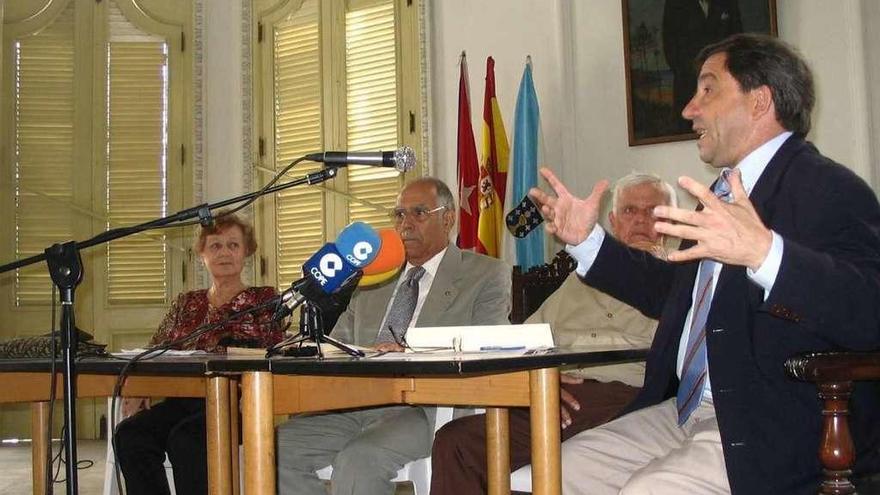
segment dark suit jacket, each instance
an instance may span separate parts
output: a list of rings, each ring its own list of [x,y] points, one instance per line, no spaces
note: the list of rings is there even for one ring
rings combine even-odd
[[[721,270],[707,322],[707,348],[712,391],[732,493],[737,494],[815,494],[820,480],[820,466],[817,455],[821,428],[821,407],[814,385],[788,380],[782,365],[787,358],[806,351],[840,349],[863,350],[880,348],[880,207],[872,190],[848,169],[819,154],[813,146],[796,135],[788,139],[771,160],[749,196],[764,223],[784,238],[784,253],[775,284],[765,302],[763,289],[749,280],[744,267],[725,265]],[[677,388],[676,359],[684,321],[689,310],[698,262],[671,265],[624,246],[608,235],[585,282],[661,320],[647,360],[645,388],[627,411],[641,409],[675,396]],[[880,390],[875,384],[858,384],[853,395],[850,421],[856,445],[857,470],[878,469],[880,437]]]

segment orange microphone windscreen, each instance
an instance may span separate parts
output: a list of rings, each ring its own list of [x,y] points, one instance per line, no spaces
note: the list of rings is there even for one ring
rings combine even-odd
[[[358,287],[367,287],[383,283],[389,280],[398,274],[401,268],[398,267],[386,272],[370,275],[363,275],[358,282]]]
[[[404,264],[405,258],[404,246],[399,234],[393,228],[386,228],[378,231],[381,241],[381,245],[378,253],[375,259],[363,268],[364,276],[382,274],[399,268]]]

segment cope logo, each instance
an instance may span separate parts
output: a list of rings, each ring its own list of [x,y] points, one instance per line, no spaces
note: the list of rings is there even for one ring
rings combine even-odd
[[[353,247],[351,253],[346,254],[346,258],[353,266],[359,267],[363,265],[365,261],[369,259],[369,255],[373,253],[373,247],[369,242],[363,241],[358,241]]]
[[[336,273],[344,267],[344,262],[340,256],[334,253],[328,253],[323,256],[320,259],[317,267],[312,267],[310,271],[315,278],[323,288],[328,282],[328,278],[332,278],[336,276]]]

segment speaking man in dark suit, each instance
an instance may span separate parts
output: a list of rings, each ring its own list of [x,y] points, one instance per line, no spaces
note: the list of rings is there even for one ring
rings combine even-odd
[[[355,291],[347,308],[334,327],[332,335],[345,342],[387,351],[402,351],[407,329],[416,326],[421,327],[506,324],[510,306],[511,279],[509,266],[497,259],[459,249],[449,242],[449,235],[457,217],[453,194],[443,182],[431,177],[424,177],[408,183],[400,193],[390,216],[404,243],[406,262],[399,275],[386,283]],[[324,484],[314,472],[328,465],[333,465],[331,493],[335,495],[390,495],[395,491],[391,480],[406,462],[430,455],[435,410],[403,405],[367,408],[344,412],[297,416],[277,429],[278,490],[280,494],[326,495]]]
[[[563,482],[566,493],[614,494],[815,494],[819,483],[820,404],[811,385],[787,380],[783,366],[784,359],[809,350],[876,349],[880,344],[880,207],[872,190],[851,171],[823,156],[803,138],[809,132],[814,93],[810,69],[792,49],[774,38],[756,35],[737,35],[705,48],[696,59],[701,66],[696,93],[682,112],[699,136],[698,147],[701,160],[724,171],[711,189],[685,176],[678,183],[701,202],[697,212],[662,206],[655,209],[657,231],[687,240],[663,262],[620,244],[596,226],[599,200],[608,183],[600,181],[586,199],[574,198],[549,170],[541,171],[556,192],[555,198],[534,188],[530,193],[548,220],[547,230],[566,242],[585,282],[661,320],[647,360],[645,386],[626,414],[605,425],[582,433],[563,443]],[[879,466],[880,392],[875,384],[859,384],[853,398],[851,421],[857,456],[856,470]]]

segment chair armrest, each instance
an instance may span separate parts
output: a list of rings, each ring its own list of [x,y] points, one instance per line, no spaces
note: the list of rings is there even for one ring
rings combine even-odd
[[[816,352],[790,358],[785,364],[787,373],[793,378],[814,383],[869,380],[880,380],[880,352]]]
[[[818,455],[823,467],[824,478],[819,493],[824,494],[844,495],[855,493],[855,488],[850,479],[855,458],[854,447],[847,420],[849,413],[849,399],[851,395],[854,381],[867,380],[880,380],[880,352],[816,352],[793,357],[784,362],[786,370],[790,378],[813,383],[818,387],[818,397],[824,402],[820,413],[823,417],[823,430],[818,451]]]

